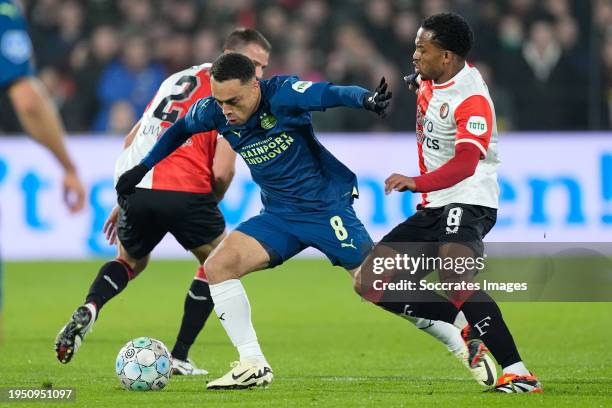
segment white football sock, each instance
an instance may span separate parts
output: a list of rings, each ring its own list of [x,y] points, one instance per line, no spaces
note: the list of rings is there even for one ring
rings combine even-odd
[[[419,318],[409,317],[408,319],[419,329],[427,333],[441,342],[447,347],[450,352],[455,353],[462,351],[465,347],[465,343],[461,335],[461,331],[451,324],[442,321]]]
[[[531,375],[522,361],[518,361],[520,362],[514,363],[502,369],[504,374],[514,374],[523,376],[523,375],[527,376]]]
[[[243,286],[240,280],[236,279],[231,279],[218,284],[210,285],[210,290],[215,306],[215,311],[233,344],[237,349],[239,353],[241,362],[246,359],[265,360],[264,356],[259,345],[254,328],[251,321],[251,311],[249,302]]]

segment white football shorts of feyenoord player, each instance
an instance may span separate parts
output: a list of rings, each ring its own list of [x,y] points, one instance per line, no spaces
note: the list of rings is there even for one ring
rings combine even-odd
[[[421,81],[417,94],[417,137],[420,173],[424,174],[435,170],[447,162],[454,156],[456,145],[460,143],[471,143],[480,149],[481,157],[474,175],[448,188],[423,194],[423,205],[430,208],[437,208],[453,203],[469,204],[497,208],[499,191],[497,180],[497,168],[500,162],[497,153],[497,131],[494,107],[485,82],[477,69],[466,63],[463,69],[448,82],[441,84],[435,84],[431,81]]]

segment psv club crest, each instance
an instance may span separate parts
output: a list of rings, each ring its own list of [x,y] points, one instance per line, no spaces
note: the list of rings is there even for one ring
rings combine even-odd
[[[271,129],[276,126],[277,122],[276,118],[273,115],[265,113],[260,116],[260,124],[263,129],[267,130]]]

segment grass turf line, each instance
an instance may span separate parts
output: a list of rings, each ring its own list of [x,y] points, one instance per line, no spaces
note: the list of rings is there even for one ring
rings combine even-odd
[[[72,362],[64,367],[54,358],[53,343],[55,335],[83,299],[102,262],[63,262],[7,263],[5,280],[5,341],[0,347],[0,387],[40,387],[48,381],[56,388],[71,387],[76,389],[77,402],[68,406],[132,406],[139,404],[181,406],[335,406],[467,406],[608,406],[612,404],[612,357],[609,350],[612,327],[608,324],[612,310],[611,303],[505,303],[501,307],[527,364],[543,381],[545,394],[513,396],[484,394],[458,362],[440,344],[414,328],[410,323],[359,300],[352,291],[349,277],[343,270],[317,260],[295,260],[275,269],[250,275],[243,280],[251,302],[254,322],[262,347],[275,372],[275,382],[267,389],[240,391],[205,391],[205,380],[223,375],[237,355],[216,317],[212,316],[189,355],[212,374],[206,377],[173,377],[166,389],[160,392],[129,392],[122,389],[114,373],[114,362],[117,351],[130,339],[143,335],[160,339],[171,349],[179,326],[185,293],[195,272],[195,262],[153,261],[148,269],[105,307],[97,323]],[[39,403],[19,403],[18,406],[44,406]]]

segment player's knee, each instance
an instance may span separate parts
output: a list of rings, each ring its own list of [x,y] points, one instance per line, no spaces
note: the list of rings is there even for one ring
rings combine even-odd
[[[204,268],[210,284],[217,284],[229,279],[236,279],[240,277],[239,269],[240,261],[240,254],[236,251],[227,249],[222,251],[215,252],[211,256],[207,258],[204,264]]]

